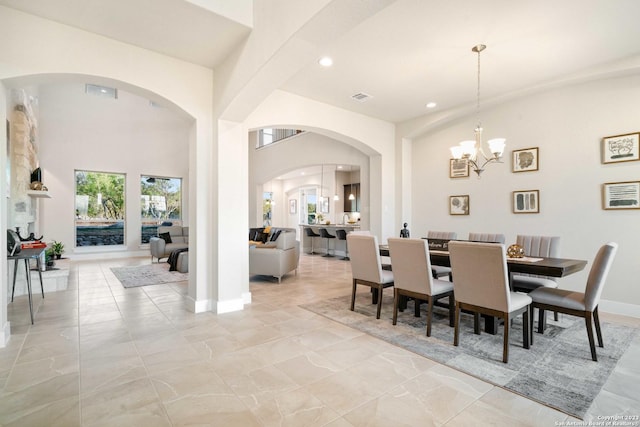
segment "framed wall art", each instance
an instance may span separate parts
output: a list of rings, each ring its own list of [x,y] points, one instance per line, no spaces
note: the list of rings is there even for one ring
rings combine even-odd
[[[456,195],[454,196],[450,196],[449,203],[449,211],[450,215],[469,215],[470,210],[469,207],[469,195]]]
[[[514,150],[512,153],[512,172],[516,173],[519,172],[526,172],[537,171],[539,168],[539,163],[538,148],[536,147],[534,148],[530,148],[518,150]]]
[[[524,190],[522,191],[513,191],[512,196],[512,207],[513,213],[517,214],[524,213],[539,213],[539,190]]]
[[[297,212],[297,200],[295,199],[290,199],[289,202],[289,214],[296,214]]]
[[[606,137],[602,138],[602,164],[632,161],[636,161],[640,160],[640,133],[632,133],[628,134]]]
[[[630,181],[628,182],[621,182],[607,183],[603,184],[602,194],[603,198],[603,209],[608,210],[633,209],[640,209],[640,181]]]
[[[320,197],[319,200],[319,209],[320,213],[329,213],[329,197]]]
[[[449,174],[450,178],[458,178],[469,177],[469,165],[467,161],[463,159],[450,159],[450,167]]]

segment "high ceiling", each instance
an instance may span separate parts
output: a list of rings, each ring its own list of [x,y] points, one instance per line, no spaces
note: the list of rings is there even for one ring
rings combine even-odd
[[[329,46],[324,47],[335,63],[331,68],[322,68],[313,60],[282,86],[284,90],[370,116],[393,122],[400,122],[423,115],[464,108],[473,109],[475,104],[477,77],[477,57],[470,49],[479,42],[488,46],[481,56],[481,92],[483,104],[558,85],[600,77],[640,72],[640,0],[548,0],[526,1],[492,0],[397,0]],[[251,28],[236,21],[200,8],[183,0],[0,0],[0,4],[172,56],[213,68],[249,34]],[[362,104],[350,97],[361,92],[372,96]],[[429,100],[438,103],[436,108],[429,110],[424,106]]]

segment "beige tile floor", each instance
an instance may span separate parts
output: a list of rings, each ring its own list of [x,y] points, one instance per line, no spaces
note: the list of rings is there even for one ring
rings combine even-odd
[[[30,325],[26,297],[18,297],[8,308],[13,335],[7,347],[0,350],[0,426],[180,426],[184,425],[257,426],[480,426],[552,426],[574,420],[559,412],[299,308],[298,305],[350,293],[350,263],[334,258],[303,255],[298,274],[286,276],[281,285],[267,278],[253,277],[251,284],[253,303],[243,311],[221,315],[206,313],[195,315],[185,310],[186,282],[124,289],[111,272],[110,267],[149,263],[149,258],[72,263],[68,291],[47,294],[44,301],[36,295],[35,325]],[[603,415],[640,413],[640,342],[634,342],[592,407],[588,419]],[[602,315],[609,320],[640,327],[640,320]]]

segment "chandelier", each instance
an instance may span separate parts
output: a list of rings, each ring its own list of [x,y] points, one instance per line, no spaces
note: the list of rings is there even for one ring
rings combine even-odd
[[[487,155],[483,149],[482,132],[483,131],[479,117],[480,107],[480,54],[487,46],[480,44],[473,47],[472,51],[478,54],[477,67],[477,104],[478,124],[475,129],[475,140],[469,140],[463,141],[457,146],[451,147],[451,153],[453,158],[459,160],[464,160],[473,170],[477,174],[479,179],[486,165],[493,162],[501,163],[501,157],[504,151],[506,138],[499,138],[488,140],[487,143],[491,154]]]

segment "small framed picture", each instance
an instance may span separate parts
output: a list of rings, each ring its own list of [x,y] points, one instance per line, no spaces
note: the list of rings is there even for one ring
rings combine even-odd
[[[297,200],[295,199],[290,199],[289,202],[289,213],[292,214],[296,214],[297,212]]]
[[[469,215],[470,211],[469,206],[469,195],[456,195],[454,196],[450,196],[449,203],[449,211],[450,215]]]
[[[539,190],[526,190],[524,191],[513,191],[512,195],[512,199],[513,213],[519,214],[520,213],[539,213]]]
[[[618,135],[616,136],[604,137],[602,141],[602,164],[632,161],[636,161],[640,160],[640,133],[632,133],[630,134]]]
[[[518,150],[514,150],[512,153],[512,172],[516,173],[519,172],[524,172],[537,171],[539,168],[539,163],[538,148],[536,147],[534,148],[530,148]]]
[[[469,177],[469,165],[467,161],[463,159],[450,159],[450,178],[458,178]]]
[[[320,203],[319,209],[320,207],[320,213],[329,213],[329,197],[320,197],[319,200],[319,205]]]
[[[633,209],[640,209],[640,181],[631,181],[627,182],[623,182],[607,183],[603,184],[603,188],[602,192],[603,196],[603,209],[608,210]]]

